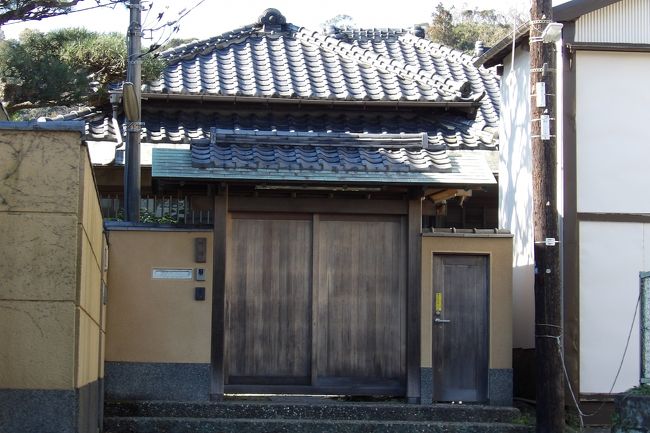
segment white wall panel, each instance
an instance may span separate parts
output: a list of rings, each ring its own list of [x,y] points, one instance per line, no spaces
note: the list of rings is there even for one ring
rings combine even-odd
[[[577,51],[576,56],[576,90],[577,174],[578,211],[601,213],[650,213],[650,114],[650,87],[646,83],[650,68],[650,53],[593,52]]]
[[[650,44],[650,0],[624,0],[580,17],[576,22],[575,33],[576,42],[624,43]]]
[[[636,306],[639,290],[639,272],[644,270],[650,262],[648,254],[650,247],[650,224],[625,223],[581,222],[580,228],[580,380],[582,393],[607,393],[610,389],[622,357]],[[618,380],[613,392],[621,392],[639,383],[639,324],[638,319],[634,324],[630,345]]]
[[[528,74],[530,57],[527,51],[517,48],[514,68],[511,72],[511,56],[504,61],[504,72],[501,85],[502,91],[502,118],[500,133],[499,196],[499,226],[513,233],[513,295],[514,313],[513,344],[515,348],[534,348],[534,325],[531,319],[534,315],[534,296],[532,208],[532,158],[530,146],[530,112],[528,90],[530,80]]]

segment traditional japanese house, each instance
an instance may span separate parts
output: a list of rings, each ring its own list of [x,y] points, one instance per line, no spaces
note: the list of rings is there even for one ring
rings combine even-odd
[[[210,39],[185,45],[163,54],[168,63],[161,79],[143,88],[142,199],[145,217],[155,220],[155,225],[107,222],[110,253],[106,362],[106,393],[108,398],[219,399],[226,393],[280,393],[402,396],[413,402],[464,400],[508,404],[511,399],[511,236],[496,230],[496,158],[498,154],[499,82],[493,72],[472,66],[473,57],[424,39],[424,30],[310,30],[290,24],[280,12],[270,8],[253,24]],[[123,170],[122,117],[118,112],[90,110],[76,115],[87,119],[88,140],[105,216],[112,219],[121,199]]]

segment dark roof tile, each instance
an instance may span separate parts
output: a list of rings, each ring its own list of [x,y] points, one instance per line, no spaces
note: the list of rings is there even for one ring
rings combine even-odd
[[[145,91],[166,93],[235,95],[326,99],[438,101],[442,102],[479,101],[487,91],[491,97],[481,99],[481,107],[493,105],[498,98],[497,76],[471,66],[472,57],[418,37],[408,31],[399,29],[337,30],[329,35],[287,24],[264,29],[264,15],[258,22],[204,41],[196,42],[162,53],[170,63],[161,80],[152,83]],[[274,87],[264,85],[257,89],[264,80],[274,82]],[[187,79],[193,76],[200,77],[195,80]]]
[[[473,120],[449,114],[438,116],[434,119],[421,117],[414,114],[351,114],[335,113],[327,115],[323,114],[239,114],[193,110],[172,110],[153,109],[145,105],[142,113],[144,125],[142,133],[142,141],[155,143],[174,142],[188,143],[195,139],[210,139],[210,131],[213,127],[245,135],[254,132],[259,136],[311,137],[315,133],[392,134],[427,133],[429,147],[444,146],[463,149],[496,149],[498,141],[495,128]],[[90,110],[84,116],[79,117],[87,120],[88,139],[114,141],[116,132],[109,116]],[[124,119],[119,119],[124,138]]]

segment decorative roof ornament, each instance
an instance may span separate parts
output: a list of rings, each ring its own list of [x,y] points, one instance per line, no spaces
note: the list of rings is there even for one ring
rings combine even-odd
[[[259,18],[259,23],[263,26],[263,30],[266,32],[282,31],[286,25],[286,19],[279,10],[274,8],[270,8],[265,10]]]

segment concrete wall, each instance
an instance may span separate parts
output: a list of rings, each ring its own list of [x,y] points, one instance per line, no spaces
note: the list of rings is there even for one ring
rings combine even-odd
[[[210,351],[211,345],[212,279],[212,231],[118,230],[112,228],[109,232],[109,305],[107,323],[106,359],[107,365],[106,393],[108,398],[165,398],[195,400],[208,400]],[[197,267],[206,268],[206,281],[152,279],[152,269],[192,269]],[[206,263],[195,263],[194,238],[207,238]],[[196,301],[194,297],[195,287],[205,287],[205,301]]]
[[[509,235],[474,235],[470,234],[448,235],[424,234],[422,241],[421,357],[421,368],[426,369],[432,368],[432,336],[433,310],[433,270],[432,261],[434,253],[453,254],[474,254],[487,256],[489,264],[489,367],[490,372],[488,392],[491,403],[510,404],[512,400],[512,338],[513,316],[512,299],[513,295],[512,274],[513,237]]]
[[[96,432],[100,425],[99,402],[101,383],[101,337],[102,319],[100,302],[101,280],[100,263],[103,235],[102,221],[87,150],[80,139],[84,124],[67,122],[63,124],[0,123],[0,258],[0,313],[0,416],[3,420],[3,432]]]

